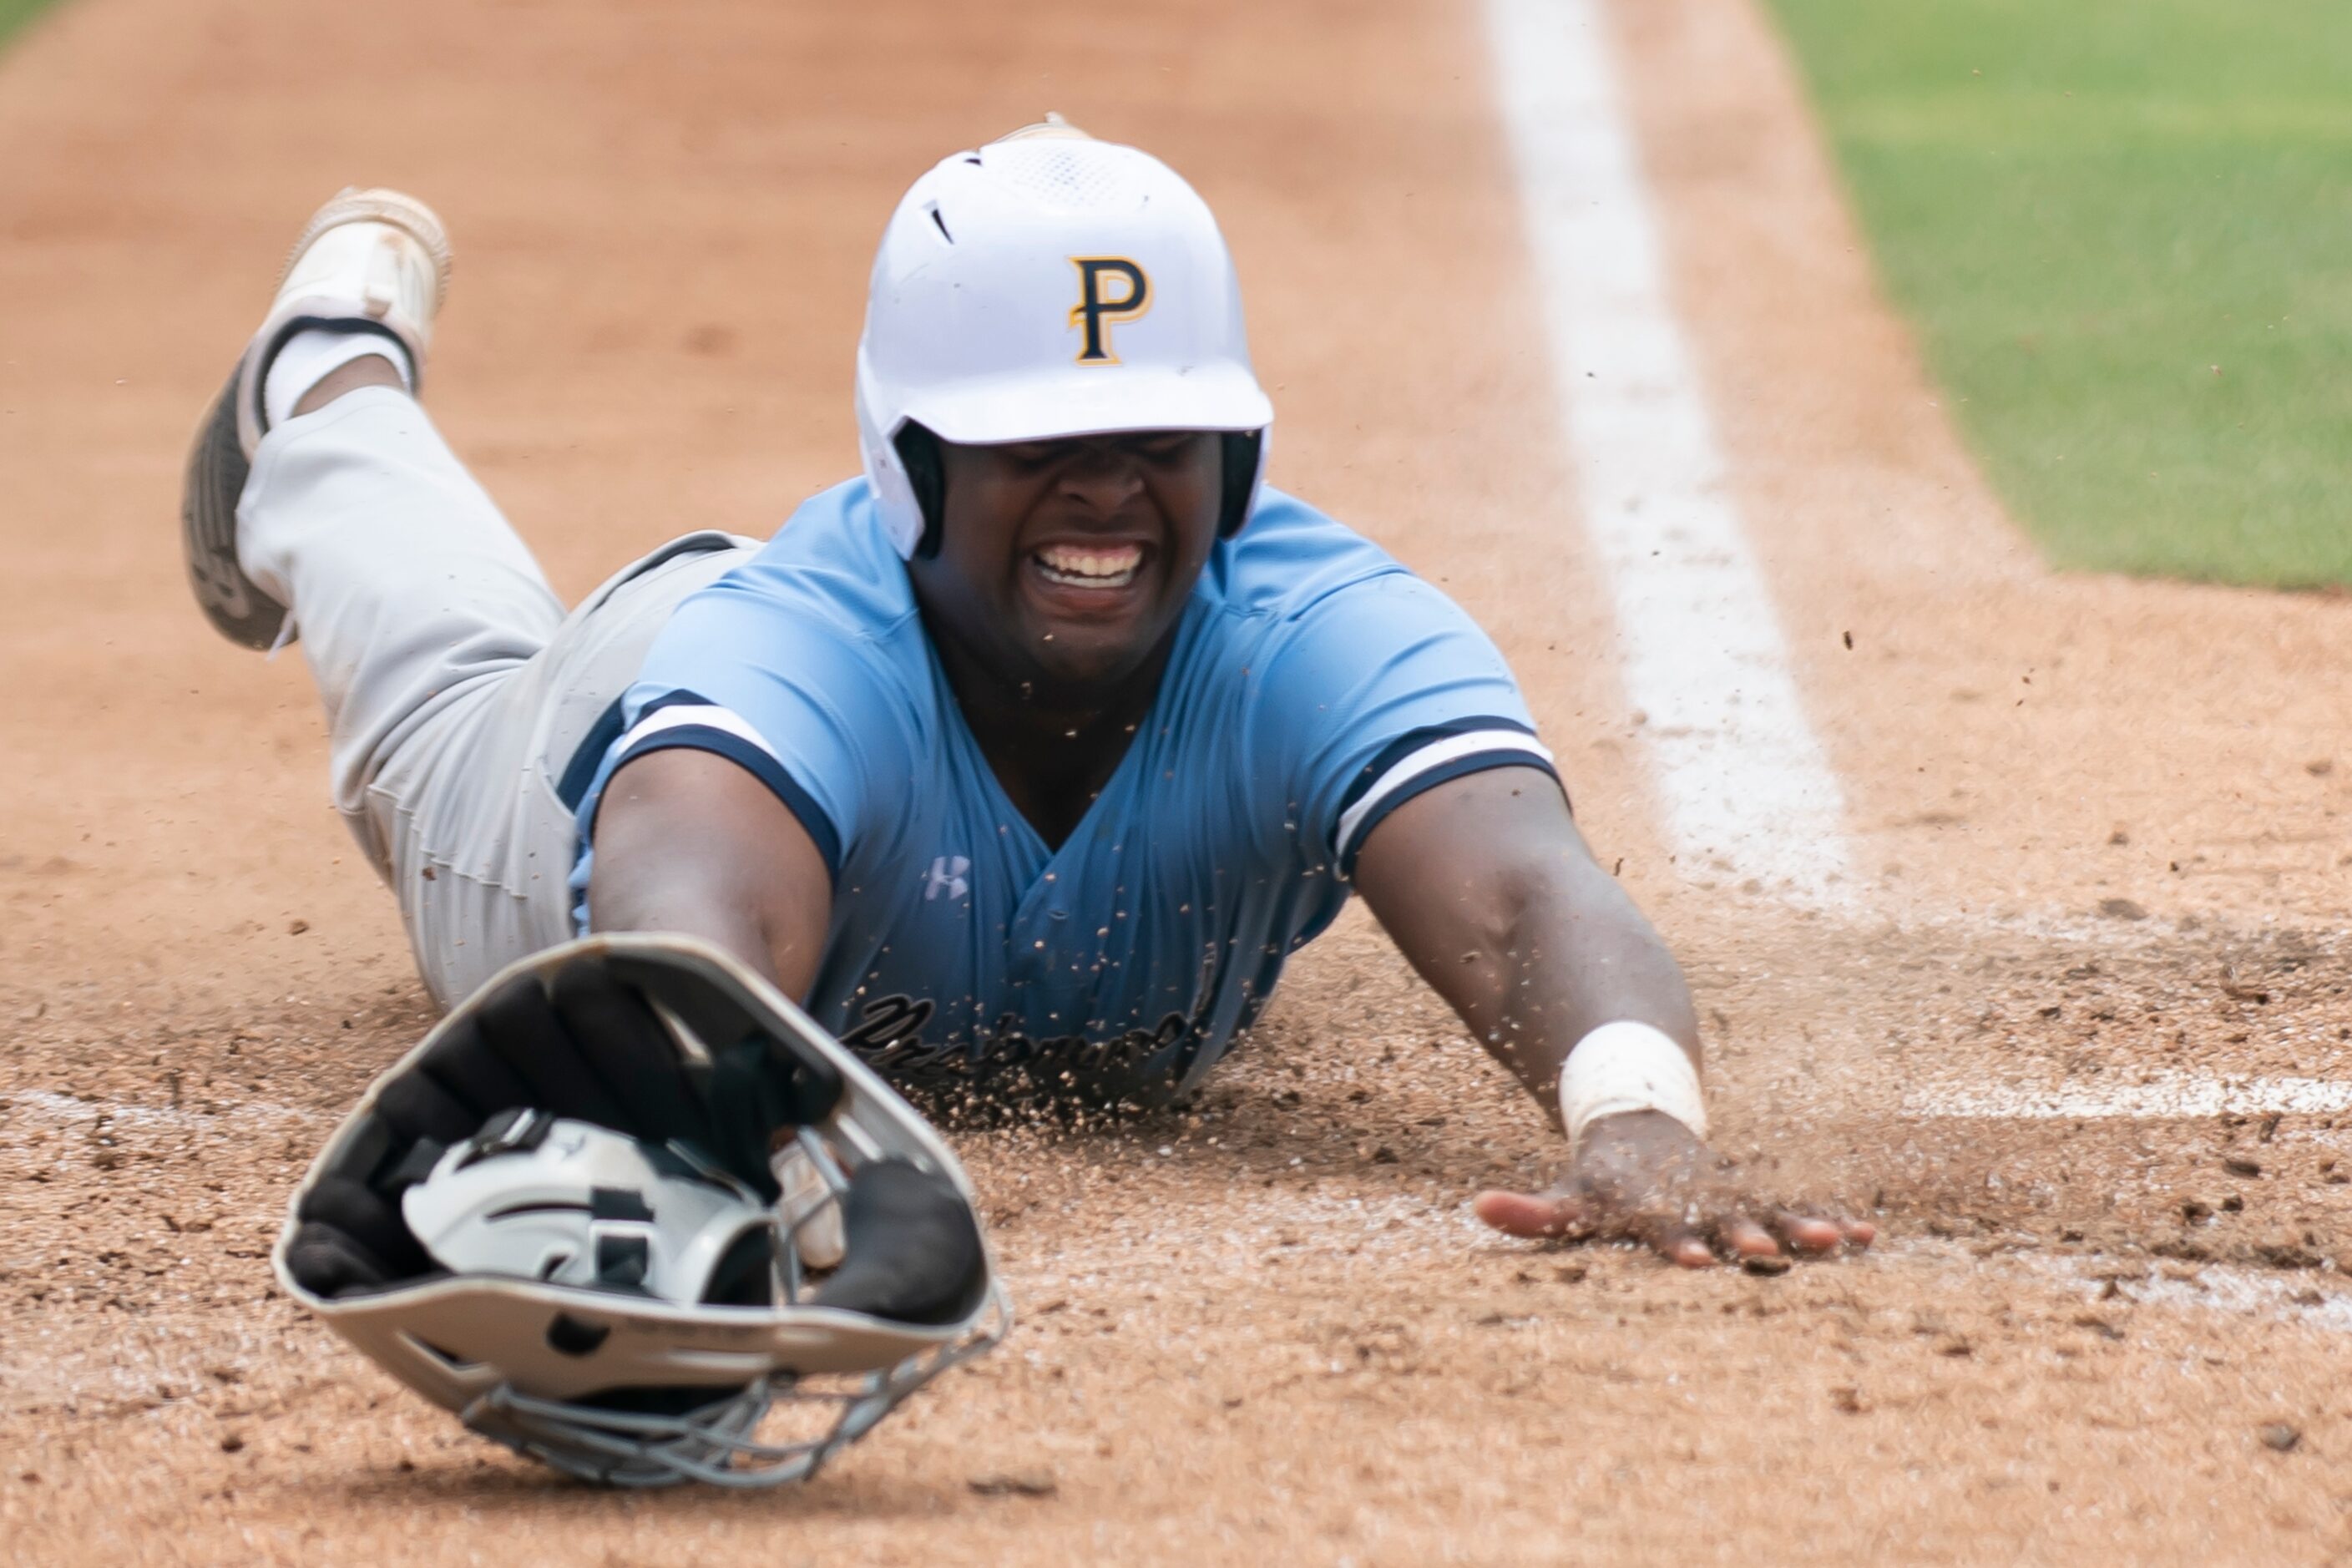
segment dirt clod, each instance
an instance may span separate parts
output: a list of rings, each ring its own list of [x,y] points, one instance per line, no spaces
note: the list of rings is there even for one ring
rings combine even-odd
[[[1741,1260],[1741,1267],[1748,1274],[1764,1277],[1777,1277],[1788,1274],[1793,1266],[1788,1256],[1778,1254],[1760,1254],[1745,1257]]]
[[[967,1486],[974,1494],[990,1497],[1016,1496],[1038,1498],[1053,1496],[1057,1490],[1057,1480],[1051,1471],[1043,1469],[1024,1469],[1013,1471],[987,1473],[968,1478]]]
[[[2258,1430],[2259,1438],[2266,1447],[2282,1454],[2293,1451],[2301,1444],[2302,1434],[2299,1428],[2288,1423],[2278,1422],[2263,1425]]]

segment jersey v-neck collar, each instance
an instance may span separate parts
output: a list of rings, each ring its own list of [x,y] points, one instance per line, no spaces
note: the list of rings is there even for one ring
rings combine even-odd
[[[924,637],[933,689],[945,716],[945,732],[961,752],[969,772],[982,784],[1000,830],[1020,849],[1025,880],[1015,920],[1026,919],[1042,891],[1054,889],[1060,879],[1055,867],[1084,838],[1100,830],[1104,818],[1132,793],[1133,778],[1165,710],[1174,671],[1191,649],[1203,606],[1197,594],[1187,605],[1158,685],[1120,758],[1097,795],[1058,845],[1049,845],[1035,826],[1013,801],[972,730],[934,646]]]

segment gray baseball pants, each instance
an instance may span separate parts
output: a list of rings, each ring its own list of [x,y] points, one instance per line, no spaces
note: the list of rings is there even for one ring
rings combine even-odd
[[[567,614],[521,540],[406,394],[370,386],[272,429],[262,440],[238,508],[237,547],[246,574],[288,608],[329,718],[334,805],[397,899],[420,973],[437,1001],[453,1005],[508,963],[572,937],[574,815],[565,802],[567,772],[637,672],[649,645],[679,601],[749,556],[758,542],[712,531],[683,536],[625,568]]]

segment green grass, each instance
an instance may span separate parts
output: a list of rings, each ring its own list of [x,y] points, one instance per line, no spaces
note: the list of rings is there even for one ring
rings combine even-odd
[[[1996,489],[2058,565],[2286,586],[2352,583],[2352,0],[1771,0],[1807,75],[1890,290],[1916,324],[1969,439]]]
[[[9,37],[19,26],[49,4],[51,0],[0,0],[0,45],[4,45]]]

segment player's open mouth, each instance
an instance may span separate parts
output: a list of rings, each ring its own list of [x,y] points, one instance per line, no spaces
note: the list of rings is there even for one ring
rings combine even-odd
[[[1142,567],[1145,552],[1141,544],[1130,543],[1087,545],[1063,543],[1051,544],[1034,552],[1033,558],[1045,580],[1061,586],[1086,589],[1118,589],[1130,585]]]

